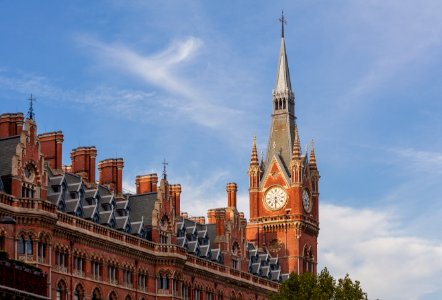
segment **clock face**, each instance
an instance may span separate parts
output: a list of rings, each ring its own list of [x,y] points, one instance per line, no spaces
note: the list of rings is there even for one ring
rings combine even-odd
[[[265,197],[264,202],[267,208],[274,211],[281,209],[286,204],[287,200],[287,195],[284,190],[280,187],[273,187],[267,191]]]
[[[310,198],[310,196],[307,190],[303,190],[302,199],[304,209],[308,212],[310,212],[312,208],[312,204]]]

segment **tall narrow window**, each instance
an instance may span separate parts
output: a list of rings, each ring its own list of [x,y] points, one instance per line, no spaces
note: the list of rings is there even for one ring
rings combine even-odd
[[[95,280],[100,280],[101,278],[101,266],[100,262],[96,261],[92,261],[91,264],[91,268],[92,278]]]
[[[38,242],[37,253],[39,263],[44,263],[46,259],[46,248],[47,250],[46,242],[42,240]]]
[[[28,239],[26,245],[26,252],[28,255],[32,255],[33,253],[33,241],[31,236],[28,236]]]
[[[19,253],[20,255],[24,255],[25,253],[26,244],[25,240],[24,235],[21,235],[19,239]]]

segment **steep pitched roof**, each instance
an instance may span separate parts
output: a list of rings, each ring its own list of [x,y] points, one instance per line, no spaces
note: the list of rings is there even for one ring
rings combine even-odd
[[[12,158],[14,154],[15,156],[17,146],[20,141],[20,136],[15,136],[11,137],[0,139],[0,176],[9,175],[12,173]]]

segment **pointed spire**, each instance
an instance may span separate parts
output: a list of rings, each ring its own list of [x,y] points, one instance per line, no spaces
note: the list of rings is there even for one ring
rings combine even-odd
[[[317,170],[317,167],[315,153],[314,147],[314,143],[313,139],[311,145],[310,157],[309,164],[311,169]]]
[[[295,124],[294,142],[293,147],[292,160],[299,159],[301,156],[301,150],[299,138],[298,129],[296,125]]]
[[[251,155],[250,166],[259,166],[258,154],[256,144],[256,136],[254,136],[253,140],[252,151]]]
[[[275,88],[274,90],[278,92],[289,90],[291,91],[291,84],[287,58],[285,46],[284,31],[284,24],[286,24],[286,20],[283,14],[282,13],[282,17],[279,19],[282,24],[282,29],[281,46],[279,56],[279,61],[278,65],[276,81]]]

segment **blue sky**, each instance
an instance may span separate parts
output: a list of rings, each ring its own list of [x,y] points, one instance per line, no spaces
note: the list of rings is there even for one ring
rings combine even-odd
[[[319,256],[320,269],[326,265],[337,278],[348,272],[352,278],[361,280],[371,299],[442,299],[442,134],[442,54],[442,2],[438,1],[341,1],[148,1],[78,1],[74,3],[53,1],[0,2],[0,112],[27,111],[29,93],[33,93],[37,99],[35,108],[40,132],[62,130],[65,135],[63,163],[69,163],[69,151],[78,146],[96,145],[99,158],[125,157],[124,187],[133,191],[135,175],[153,172],[161,173],[163,158],[167,159],[169,180],[183,185],[183,209],[194,215],[205,215],[207,208],[225,206],[225,183],[233,181],[239,184],[239,207],[248,214],[247,175],[252,139],[256,134],[259,149],[265,150],[270,123],[271,93],[275,79],[280,40],[280,26],[277,20],[283,8],[287,17],[286,44],[293,88],[296,95],[296,112],[303,149],[313,138],[321,177]]]

